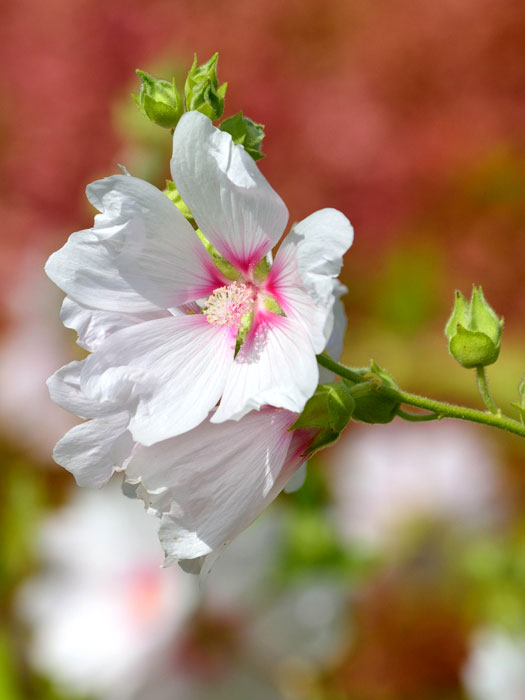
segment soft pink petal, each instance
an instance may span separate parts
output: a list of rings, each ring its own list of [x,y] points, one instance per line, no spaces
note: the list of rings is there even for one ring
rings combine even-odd
[[[252,327],[244,343],[230,368],[219,408],[212,418],[212,422],[220,422],[231,419],[238,420],[252,410],[256,410],[265,405],[283,408],[300,414],[306,402],[314,392],[318,382],[318,368],[314,350],[307,331],[298,320],[273,314],[267,311],[262,310],[257,313]]]
[[[298,416],[285,411],[266,408],[258,412],[252,412],[240,421],[231,421],[217,425],[206,421],[190,432],[146,448],[138,445],[126,469],[127,479],[141,482],[143,498],[151,509],[158,512],[164,512],[160,534],[168,563],[178,559],[194,559],[221,548],[252,522],[284,486],[282,472],[288,468],[287,457],[293,434],[288,430]]]
[[[224,257],[244,272],[256,265],[278,241],[282,234],[288,218],[286,206],[265,179],[254,162],[241,145],[234,145],[230,135],[215,128],[210,120],[200,113],[193,111],[184,115],[177,126],[173,137],[172,177],[183,199],[190,209],[199,227],[207,238]]]
[[[188,315],[154,320],[122,330],[112,335],[97,352],[87,358],[82,372],[81,385],[86,395],[99,401],[122,401],[131,409],[130,430],[135,440],[146,445],[170,438],[193,428],[201,422],[220,398],[228,370],[233,360],[235,339],[227,326],[215,327],[208,323],[204,315]]]
[[[127,313],[145,313],[180,305],[208,295],[223,281],[191,226],[168,198],[149,183],[127,175],[117,175],[91,184],[87,190],[88,198],[102,213],[96,216],[94,228],[73,234],[62,248],[51,256],[46,265],[47,275],[75,301],[92,308]]]

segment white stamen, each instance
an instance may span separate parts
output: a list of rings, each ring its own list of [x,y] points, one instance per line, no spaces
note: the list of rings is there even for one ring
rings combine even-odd
[[[254,296],[252,288],[243,283],[233,282],[232,284],[218,288],[213,293],[208,299],[203,311],[207,318],[208,322],[215,326],[227,325],[228,327],[239,326],[241,322],[242,317],[253,309]]]

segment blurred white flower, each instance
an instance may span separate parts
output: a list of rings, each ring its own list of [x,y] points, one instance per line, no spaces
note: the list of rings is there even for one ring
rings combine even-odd
[[[114,402],[127,412],[129,430],[134,440],[148,446],[194,429],[221,400],[210,421],[216,423],[239,418],[267,404],[300,413],[319,382],[316,355],[326,347],[334,325],[335,281],[342,264],[342,256],[352,243],[353,229],[345,216],[332,208],[318,211],[292,227],[268,272],[268,254],[281,237],[288,219],[288,210],[241,145],[234,145],[230,135],[214,127],[209,119],[196,111],[183,115],[173,135],[172,179],[203,234],[231,266],[229,278],[214,262],[188,221],[166,196],[146,181],[120,174],[91,184],[86,193],[99,212],[93,228],[73,234],[63,248],[51,256],[46,266],[47,275],[68,295],[62,311],[63,323],[78,331],[80,344],[93,352],[81,366],[80,387],[85,396],[100,403]]]
[[[404,423],[397,420],[389,425],[371,426],[362,425],[347,433],[328,455],[335,502],[335,517],[343,535],[375,548],[383,546],[394,537],[402,526],[415,519],[445,519],[458,522],[467,527],[481,526],[494,518],[498,507],[498,488],[497,462],[491,447],[473,427],[444,422],[421,424]]]
[[[156,540],[156,519],[145,517],[141,505],[123,498],[116,484],[102,492],[78,491],[73,501],[44,522],[38,544],[45,569],[24,587],[19,598],[19,610],[32,629],[31,659],[37,669],[53,678],[67,694],[93,694],[109,700],[128,700],[142,682],[152,663],[168,642],[173,643],[193,606],[196,593],[195,580],[177,569],[161,569],[162,558]]]
[[[488,628],[480,630],[473,636],[470,655],[463,672],[463,680],[465,688],[473,700],[525,700],[525,637],[513,637],[500,630]]]

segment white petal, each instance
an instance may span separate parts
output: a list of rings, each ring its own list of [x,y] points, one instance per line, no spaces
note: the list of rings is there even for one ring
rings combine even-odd
[[[133,412],[129,427],[135,440],[147,445],[169,438],[193,428],[201,422],[220,398],[229,366],[233,360],[235,340],[229,328],[211,326],[203,315],[189,315],[149,321],[120,331],[111,336],[100,349],[86,360],[81,377],[82,390],[89,396],[99,401],[124,401]]]
[[[204,234],[223,256],[243,271],[258,263],[279,240],[286,225],[288,214],[286,207],[281,199],[270,186],[254,162],[241,145],[234,145],[230,135],[215,128],[210,120],[200,113],[193,111],[184,115],[177,126],[173,137],[172,177],[183,199],[190,209],[197,223]]]
[[[251,413],[239,422],[230,421],[216,426],[206,421],[190,432],[146,448],[138,446],[127,467],[128,478],[140,479],[147,494],[147,505],[157,509],[169,508],[169,512],[163,516],[160,534],[169,564],[176,559],[193,559],[210,553],[226,544],[248,525],[278,493],[284,485],[282,478],[283,470],[289,478],[286,460],[293,433],[288,430],[297,417],[285,411],[265,408],[261,411]]]
[[[322,352],[331,334],[333,326],[334,281],[341,269],[343,255],[351,244],[353,239],[353,230],[347,218],[336,209],[323,209],[294,225],[279,250],[265,284],[268,292],[274,296],[288,316],[300,319],[309,331],[316,353]]]
[[[133,440],[127,429],[129,418],[129,412],[125,411],[107,417],[94,419],[76,426],[67,433],[56,445],[53,454],[55,461],[73,474],[79,486],[100,487],[108,481],[116,469],[120,469],[130,454],[133,446]]]
[[[166,317],[171,314],[166,310],[162,310],[132,314],[120,313],[89,308],[78,303],[66,296],[62,305],[60,317],[65,327],[75,330],[78,335],[78,345],[90,351],[94,351],[111,335],[121,329],[156,318]]]
[[[74,361],[62,367],[47,380],[47,384],[51,399],[58,405],[68,411],[82,418],[92,418],[106,416],[115,412],[116,408],[115,404],[107,401],[102,402],[89,398],[82,393],[80,386],[80,376],[84,362]]]
[[[306,402],[314,392],[318,382],[318,368],[314,351],[307,332],[299,321],[267,312],[259,311],[249,334],[230,368],[219,408],[212,418],[212,422],[221,422],[230,419],[238,420],[253,409],[258,409],[265,405],[283,408],[298,413],[302,411]]]
[[[165,195],[147,182],[130,176],[117,175],[91,184],[87,190],[88,198],[102,213],[96,216],[94,228],[73,234],[62,248],[51,256],[45,267],[49,277],[74,300],[88,307],[127,313],[149,312],[178,305],[206,296],[223,282],[191,226]]]
[[[325,349],[329,356],[336,361],[340,359],[343,351],[345,334],[347,325],[347,319],[344,305],[340,297],[347,293],[348,289],[337,280],[335,280],[334,289],[335,302],[332,310],[333,322],[333,326],[331,334]],[[334,381],[335,374],[323,367],[319,367],[319,379],[320,383],[326,383]]]

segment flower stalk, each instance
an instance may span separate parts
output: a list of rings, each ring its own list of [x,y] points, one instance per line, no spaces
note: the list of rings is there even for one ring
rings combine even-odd
[[[416,417],[400,408],[397,411],[397,415],[406,420],[430,420],[446,418],[453,418],[487,425],[507,431],[525,438],[525,426],[518,421],[504,415],[497,409],[495,413],[466,407],[436,400],[401,390],[380,382],[373,383],[353,369],[346,367],[323,354],[317,356],[318,364],[335,373],[342,378],[356,384],[367,384],[367,390],[376,392],[378,396],[387,398],[396,399],[402,404],[426,410],[430,412],[428,416],[424,414]]]

